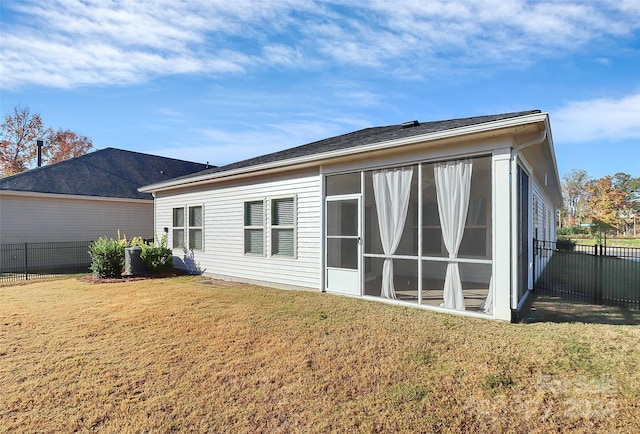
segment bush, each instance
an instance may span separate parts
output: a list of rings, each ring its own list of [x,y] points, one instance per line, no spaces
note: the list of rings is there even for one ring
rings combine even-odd
[[[557,249],[563,251],[573,251],[575,248],[576,243],[571,240],[567,239],[557,239],[556,244]]]
[[[173,269],[173,255],[172,250],[167,247],[167,235],[165,234],[160,241],[158,239],[155,245],[150,245],[144,242],[141,246],[142,249],[140,257],[152,273],[161,273]]]
[[[91,244],[89,253],[91,260],[91,264],[90,268],[95,276],[102,278],[109,278],[120,277],[124,266],[124,246],[117,240],[101,237]]]
[[[557,234],[560,235],[576,235],[586,233],[586,231],[578,225],[573,225],[575,226],[569,226],[561,227],[557,228]]]

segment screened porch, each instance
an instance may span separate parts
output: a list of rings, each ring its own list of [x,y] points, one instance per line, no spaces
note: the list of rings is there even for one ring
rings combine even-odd
[[[424,305],[492,314],[492,197],[491,156],[484,156],[461,160],[421,163],[399,167],[384,167],[373,170],[326,176],[327,213],[327,279],[334,285],[336,273],[350,271],[354,287],[353,295],[377,297]],[[332,199],[348,198],[341,201]]]

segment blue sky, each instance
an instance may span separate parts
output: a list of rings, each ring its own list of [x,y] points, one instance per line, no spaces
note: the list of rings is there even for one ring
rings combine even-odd
[[[560,176],[572,169],[586,169],[593,178],[622,171],[640,177],[640,2],[636,0],[548,1],[351,1],[347,2],[292,0],[273,1],[161,0],[146,1],[73,0],[23,1],[1,0],[0,73],[0,108],[3,116],[20,104],[41,115],[47,127],[70,129],[90,137],[96,148],[114,147],[220,165],[371,126],[393,124],[415,119],[426,121],[535,109],[549,112]]]

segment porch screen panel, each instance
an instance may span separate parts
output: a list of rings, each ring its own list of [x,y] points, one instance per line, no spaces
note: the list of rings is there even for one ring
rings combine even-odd
[[[490,259],[492,254],[491,244],[492,236],[492,201],[491,188],[492,184],[491,167],[491,159],[487,157],[473,159],[473,168],[472,172],[469,202],[463,237],[458,252],[458,257],[462,258],[479,259]]]
[[[330,175],[326,177],[326,195],[329,196],[349,194],[356,194],[361,192],[361,176],[360,172],[353,172],[353,173]]]
[[[419,190],[418,185],[417,166],[410,166],[414,173],[412,177],[410,194],[407,209],[407,213],[400,241],[393,255],[410,256],[418,257],[418,198]],[[370,254],[376,254],[385,255],[381,239],[379,227],[379,218],[376,206],[373,182],[373,171],[365,172],[365,191],[364,198],[365,226],[364,230],[365,234],[365,255]]]
[[[435,183],[434,170],[435,164],[422,164],[422,183],[421,187],[422,197],[422,252],[423,256],[434,257],[447,257],[448,253],[445,247],[442,235],[442,228],[439,215]]]

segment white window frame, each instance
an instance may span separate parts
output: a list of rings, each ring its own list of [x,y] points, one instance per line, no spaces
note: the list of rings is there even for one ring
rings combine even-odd
[[[271,241],[269,250],[271,256],[281,258],[290,258],[297,259],[297,195],[291,196],[274,197],[269,200],[270,205],[270,241]],[[281,254],[274,252],[275,247],[275,241],[274,232],[280,230],[290,230],[292,233],[292,255]],[[275,203],[279,201],[287,201],[292,200],[292,225],[275,224],[275,209],[276,211]]]
[[[186,237],[187,239],[185,244],[188,246],[189,250],[198,251],[205,251],[204,239],[205,241],[204,232],[204,209],[205,209],[203,204],[197,204],[195,205],[190,205],[186,207],[185,230]],[[191,226],[191,208],[200,208],[200,218],[201,222],[200,226]],[[201,248],[196,248],[192,247],[191,230],[199,230],[201,239],[200,238]]]
[[[185,205],[180,207],[173,207],[171,216],[172,224],[172,230],[171,234],[172,240],[172,249],[185,249],[187,244],[186,242],[185,221]],[[176,225],[176,210],[181,210],[182,218],[182,225]],[[182,237],[176,237],[176,231],[182,231]],[[176,240],[180,239],[181,243],[176,244]]]
[[[266,256],[266,212],[265,214],[266,207],[266,203],[265,199],[255,199],[251,200],[247,200],[243,201],[243,251],[245,255],[256,256]],[[258,253],[249,251],[247,248],[247,231],[256,231],[261,229],[262,233],[262,252]],[[248,213],[247,215],[248,205],[254,203],[262,203],[262,225],[249,225],[248,222]]]

